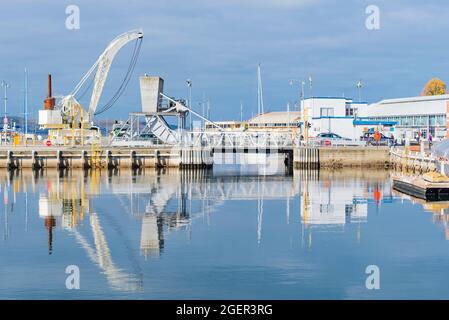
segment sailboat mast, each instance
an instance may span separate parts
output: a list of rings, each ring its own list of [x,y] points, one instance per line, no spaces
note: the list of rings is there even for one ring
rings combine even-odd
[[[264,113],[263,95],[263,91],[261,75],[261,67],[260,63],[259,63],[257,71],[258,79],[258,114],[260,114]]]
[[[24,95],[24,132],[26,136],[28,133],[28,125],[27,121],[28,109],[28,73],[26,68],[25,67],[24,74],[24,84],[25,88]]]

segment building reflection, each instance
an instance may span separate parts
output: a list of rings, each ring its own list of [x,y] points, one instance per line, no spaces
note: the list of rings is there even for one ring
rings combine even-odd
[[[388,171],[357,171],[347,170],[300,170],[295,172],[301,182],[301,193],[300,208],[302,227],[302,243],[307,242],[308,247],[312,247],[312,234],[316,231],[343,231],[346,224],[356,224],[356,237],[359,241],[361,237],[361,231],[360,224],[368,221],[368,204],[373,203],[380,205],[384,202],[392,202],[393,198]]]
[[[286,223],[300,219],[301,237],[306,238],[310,248],[312,241],[312,232],[331,228],[341,229],[348,223],[360,225],[368,220],[368,204],[372,202],[378,205],[392,200],[387,172],[378,172],[314,171],[297,171],[292,175],[220,175],[207,170],[181,170],[175,169],[153,170],[134,172],[130,170],[93,172],[72,170],[67,172],[57,171],[36,172],[23,170],[19,172],[0,172],[4,197],[9,204],[5,207],[6,217],[10,213],[17,191],[25,196],[28,192],[39,195],[37,209],[47,236],[48,254],[54,254],[57,249],[55,242],[55,230],[61,230],[71,236],[84,251],[91,262],[98,267],[105,276],[111,288],[121,291],[143,291],[143,281],[139,258],[147,260],[158,259],[164,252],[168,239],[175,233],[184,233],[188,242],[192,236],[192,224],[197,218],[209,224],[213,212],[227,201],[248,201],[254,204],[250,206],[256,225],[254,239],[260,246],[263,242],[264,212],[268,201],[280,201],[285,204],[277,212],[285,209],[285,219]],[[140,234],[135,235],[124,229],[129,223],[122,223],[121,218],[138,224]],[[291,203],[299,200],[300,215],[290,215]],[[126,251],[127,261],[119,254]],[[107,210],[102,206],[106,201],[108,206]],[[9,229],[5,218],[5,230]],[[128,266],[119,266],[116,261]],[[358,227],[357,238],[361,236]],[[117,215],[106,211],[113,210]]]
[[[185,231],[190,238],[192,219],[202,218],[209,222],[211,212],[226,201],[257,201],[257,207],[254,212],[257,216],[257,241],[261,243],[264,205],[265,201],[286,199],[287,205],[286,216],[289,223],[289,201],[299,194],[299,184],[294,177],[249,175],[245,176],[223,175],[215,175],[210,171],[186,171],[165,169],[160,171],[133,172],[129,170],[90,173],[80,170],[72,170],[68,172],[56,171],[37,171],[26,170],[11,172],[3,171],[4,196],[7,202],[9,184],[32,185],[32,193],[39,193],[38,211],[48,235],[48,251],[51,255],[53,248],[53,234],[56,227],[73,233],[79,232],[78,227],[89,223],[96,210],[92,205],[93,199],[110,195],[116,198],[130,216],[141,220],[140,251],[143,257],[158,257],[164,249],[165,235],[175,231]]]
[[[444,236],[446,240],[449,240],[449,201],[430,202],[404,194],[393,189],[393,194],[398,197],[403,201],[409,201],[413,204],[422,206],[423,210],[432,214],[432,219],[433,223],[443,226],[444,230]]]

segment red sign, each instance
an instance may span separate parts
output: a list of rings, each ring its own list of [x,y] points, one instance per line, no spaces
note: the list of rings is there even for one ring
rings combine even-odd
[[[49,148],[51,146],[51,142],[52,141],[48,140],[47,139],[46,144]]]

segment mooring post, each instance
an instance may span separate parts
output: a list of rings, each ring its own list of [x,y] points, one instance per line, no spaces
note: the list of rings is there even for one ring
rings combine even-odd
[[[136,152],[135,150],[131,150],[130,153],[130,160],[131,168],[135,168],[136,164],[135,165]]]
[[[8,169],[12,169],[14,167],[13,162],[13,152],[10,150],[8,150],[7,153],[7,167]]]
[[[58,169],[63,168],[62,157],[62,152],[61,150],[57,150],[57,167]]]
[[[83,169],[87,169],[89,166],[87,162],[86,164],[86,152],[87,151],[83,150],[81,152],[81,159],[82,167]]]
[[[106,150],[105,168],[108,169],[110,168],[111,164],[110,165],[111,157],[111,152],[110,150]]]
[[[154,163],[155,167],[159,167],[161,165],[160,162],[160,152],[157,148],[154,152]]]
[[[31,153],[31,165],[32,169],[36,169],[37,168],[36,157],[37,152],[34,150],[32,150]]]

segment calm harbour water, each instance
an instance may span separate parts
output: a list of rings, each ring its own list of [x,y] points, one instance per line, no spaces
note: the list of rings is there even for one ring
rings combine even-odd
[[[0,171],[3,204],[0,208],[2,232],[0,242],[0,298],[63,299],[371,299],[398,298],[449,298],[449,245],[446,219],[449,203],[423,204],[392,191],[389,171],[379,171],[295,172],[287,175],[282,172],[259,176],[256,170],[222,166],[212,171],[147,170],[133,174],[129,171],[85,173],[76,170],[61,176],[56,170],[36,174],[31,171],[8,172]],[[380,267],[380,290],[367,290],[365,269],[369,264]],[[77,265],[80,271],[80,290],[66,290],[67,265]]]

